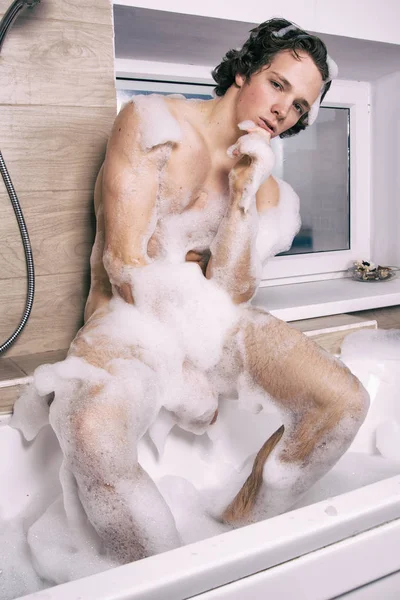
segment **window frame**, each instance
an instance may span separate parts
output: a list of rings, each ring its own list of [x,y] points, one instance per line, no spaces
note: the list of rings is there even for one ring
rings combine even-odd
[[[287,283],[312,281],[345,276],[348,267],[356,260],[369,258],[371,238],[371,199],[370,154],[371,135],[370,112],[370,85],[365,82],[358,82],[339,80],[331,82],[333,83],[322,106],[334,108],[350,108],[350,137],[349,144],[350,166],[350,246],[349,250],[339,250],[280,256],[271,258],[263,270],[261,286],[277,285]]]

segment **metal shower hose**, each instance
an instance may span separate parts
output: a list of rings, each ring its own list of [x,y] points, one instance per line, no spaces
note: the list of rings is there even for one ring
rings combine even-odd
[[[34,281],[34,270],[33,257],[28,233],[20,205],[3,157],[0,150],[0,171],[9,196],[11,201],[21,234],[25,255],[27,270],[27,295],[24,313],[18,326],[12,334],[4,343],[0,345],[0,354],[8,349],[13,343],[24,327],[29,317],[33,304],[35,284]]]
[[[0,150],[0,171],[16,216],[22,239],[25,255],[27,271],[27,294],[25,308],[23,315],[19,324],[13,333],[5,342],[0,345],[0,354],[5,351],[10,347],[21,332],[25,325],[29,317],[33,304],[35,284],[34,277],[34,268],[32,252],[28,233],[19,202],[4,160]],[[6,12],[0,22],[0,51],[6,35],[19,14],[26,8],[31,9],[41,1],[39,0],[15,0]]]

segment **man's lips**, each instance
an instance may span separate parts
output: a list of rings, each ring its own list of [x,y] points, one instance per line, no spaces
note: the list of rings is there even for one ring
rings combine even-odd
[[[260,122],[262,123],[262,127],[265,129],[272,135],[275,133],[275,126],[269,121],[261,117],[260,118]]]

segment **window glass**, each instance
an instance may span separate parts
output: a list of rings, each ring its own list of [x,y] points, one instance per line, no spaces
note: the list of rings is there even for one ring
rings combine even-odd
[[[302,227],[290,250],[283,254],[293,254],[350,249],[350,209],[349,186],[349,109],[321,107],[317,121],[310,127],[298,135],[288,138],[272,140],[277,161],[274,173],[289,183],[300,197]]]

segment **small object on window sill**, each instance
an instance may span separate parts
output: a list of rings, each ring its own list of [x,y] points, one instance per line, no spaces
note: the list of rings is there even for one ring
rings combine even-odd
[[[348,270],[352,278],[357,281],[366,282],[374,282],[387,281],[392,279],[396,276],[396,272],[400,270],[399,267],[375,265],[372,261],[356,261],[352,267]]]

